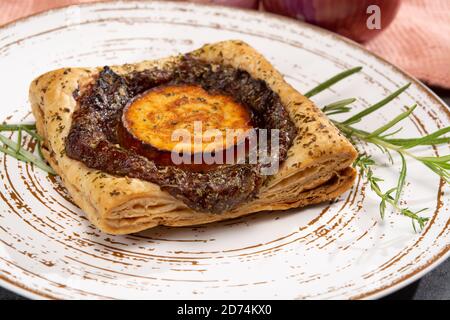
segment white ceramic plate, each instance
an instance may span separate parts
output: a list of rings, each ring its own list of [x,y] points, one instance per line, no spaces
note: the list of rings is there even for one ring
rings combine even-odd
[[[410,161],[407,184],[402,203],[414,209],[429,208],[424,214],[432,218],[421,234],[414,233],[410,220],[389,211],[385,221],[380,220],[377,198],[360,178],[352,190],[333,203],[285,212],[266,212],[235,220],[192,228],[158,228],[127,236],[113,236],[101,233],[88,222],[81,211],[74,205],[59,182],[33,167],[0,155],[0,285],[31,298],[112,298],[191,299],[296,298],[377,298],[398,289],[423,275],[449,255],[449,187],[421,164]],[[446,106],[420,83],[351,42],[308,25],[266,14],[190,4],[138,1],[74,6],[41,14],[12,24],[0,30],[0,86],[2,93],[0,120],[12,123],[26,120],[33,121],[27,99],[28,85],[33,78],[47,71],[64,66],[92,66],[133,62],[189,51],[206,43],[229,39],[242,39],[258,49],[285,75],[287,80],[302,92],[346,68],[362,65],[364,70],[314,98],[319,106],[343,98],[358,97],[358,108],[370,105],[405,83],[414,82],[410,89],[382,111],[367,118],[360,126],[369,129],[376,128],[400,112],[405,105],[419,104],[413,117],[403,123],[403,136],[419,136],[450,124],[450,113]],[[382,185],[385,190],[395,185],[399,169],[397,165],[377,167],[376,174],[386,179]],[[449,154],[449,145],[436,148],[417,148],[416,153],[430,155]],[[386,159],[376,148],[361,146],[384,163]]]

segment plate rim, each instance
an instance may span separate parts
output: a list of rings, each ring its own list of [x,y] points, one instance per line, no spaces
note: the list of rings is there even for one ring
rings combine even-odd
[[[0,26],[0,31],[11,29],[20,24],[27,24],[29,20],[36,18],[40,18],[48,14],[62,12],[70,8],[94,7],[100,5],[116,4],[121,3],[128,5],[133,4],[139,5],[144,3],[149,4],[154,3],[183,6],[228,10],[239,11],[246,14],[256,16],[266,16],[284,23],[291,23],[332,37],[337,40],[374,57],[385,65],[393,68],[396,73],[400,74],[416,85],[424,93],[438,104],[443,112],[450,116],[450,107],[434,92],[424,83],[406,71],[395,65],[390,62],[376,53],[370,51],[360,44],[350,39],[333,32],[305,22],[295,19],[263,11],[243,8],[232,8],[215,4],[207,4],[184,2],[169,0],[102,0],[91,2],[65,5],[41,11],[15,19],[7,23]],[[447,245],[438,253],[424,265],[412,271],[391,283],[383,285],[369,291],[357,295],[354,299],[372,300],[384,297],[405,287],[421,278],[439,266],[445,261],[450,258],[450,245]],[[55,298],[37,290],[28,288],[26,284],[17,283],[0,275],[0,283],[1,287],[26,298],[35,299],[50,299]]]

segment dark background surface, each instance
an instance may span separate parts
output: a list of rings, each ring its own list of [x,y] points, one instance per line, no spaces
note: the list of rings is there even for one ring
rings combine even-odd
[[[416,282],[382,299],[391,300],[450,300],[450,258],[448,260]],[[0,300],[19,300],[24,298],[0,287]],[[450,107],[450,90],[435,89],[432,90],[435,91]]]

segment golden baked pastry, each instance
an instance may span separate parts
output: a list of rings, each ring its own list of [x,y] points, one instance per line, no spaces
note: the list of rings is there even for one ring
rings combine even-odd
[[[173,226],[186,226],[208,223],[237,217],[260,211],[290,209],[331,200],[351,188],[356,172],[351,166],[357,155],[353,146],[312,102],[290,86],[265,58],[251,47],[240,41],[226,41],[208,45],[188,54],[157,60],[104,68],[66,68],[47,73],[33,81],[30,88],[30,100],[38,131],[45,138],[43,154],[60,177],[76,204],[84,211],[91,222],[104,232],[115,234],[129,234],[160,225]],[[178,167],[169,160],[174,144],[168,140],[170,130],[181,128],[190,129],[188,121],[202,120],[207,127],[218,127],[219,131],[236,127],[246,130],[252,127],[279,128],[281,133],[280,168],[275,174],[263,178],[257,171],[260,167],[245,164],[217,165],[194,164]],[[242,138],[231,141],[231,148]],[[224,150],[230,147],[226,142]],[[200,153],[205,150],[201,144]]]

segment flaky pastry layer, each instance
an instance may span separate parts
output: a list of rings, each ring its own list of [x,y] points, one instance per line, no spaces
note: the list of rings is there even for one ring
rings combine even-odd
[[[277,174],[271,177],[259,192],[256,199],[224,214],[212,214],[197,212],[187,207],[184,203],[161,190],[158,185],[142,180],[110,175],[87,167],[81,162],[71,159],[65,155],[65,140],[71,126],[72,115],[77,106],[73,92],[93,80],[101,68],[64,68],[44,74],[33,81],[30,87],[30,100],[38,131],[44,138],[44,156],[61,178],[76,204],[84,211],[91,222],[104,232],[114,234],[129,234],[160,225],[173,226],[185,226],[203,224],[238,217],[259,211],[280,210],[301,207],[326,201],[337,197],[351,187],[355,178],[355,171],[351,166],[358,154],[352,145],[311,101],[302,95],[286,82],[283,77],[265,58],[249,45],[240,41],[225,41],[207,45],[191,54],[208,62],[225,64],[245,70],[254,78],[264,80],[272,90],[279,94],[283,104],[287,109],[298,130],[298,134]],[[143,70],[155,67],[164,68],[179,60],[180,56],[113,67],[114,71],[120,74]]]

